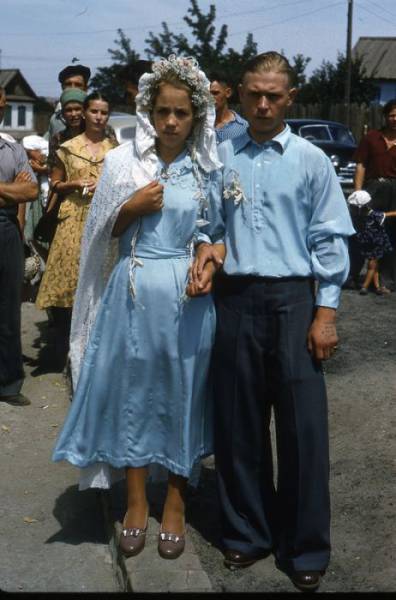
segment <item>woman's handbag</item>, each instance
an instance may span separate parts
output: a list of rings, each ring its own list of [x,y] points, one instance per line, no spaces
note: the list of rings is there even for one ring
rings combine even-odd
[[[40,244],[51,244],[55,233],[58,222],[58,215],[60,204],[60,197],[53,188],[50,192],[46,209],[36,226],[34,230],[34,237]]]

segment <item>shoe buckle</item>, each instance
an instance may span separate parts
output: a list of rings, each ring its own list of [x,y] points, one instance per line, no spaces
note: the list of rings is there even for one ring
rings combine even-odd
[[[125,528],[122,530],[122,534],[125,536],[130,536],[137,537],[143,533],[144,533],[144,530],[140,528]]]
[[[160,539],[163,541],[171,541],[177,543],[181,539],[180,536],[177,535],[172,533],[165,532],[161,532],[160,535]]]

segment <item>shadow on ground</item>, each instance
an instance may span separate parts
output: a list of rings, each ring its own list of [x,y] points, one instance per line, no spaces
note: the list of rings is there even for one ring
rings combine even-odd
[[[37,330],[37,334],[34,339],[32,344],[33,352],[33,356],[23,355],[23,360],[25,365],[32,369],[30,373],[32,377],[36,377],[50,373],[62,373],[65,363],[65,357],[59,357],[56,347],[55,340],[55,329],[51,325],[43,311],[43,320],[35,324]]]
[[[50,544],[56,542],[62,542],[67,544],[76,545],[89,542],[91,543],[108,544],[104,521],[103,510],[100,499],[100,494],[97,490],[91,489],[83,491],[79,491],[77,485],[68,487],[56,500],[53,513],[62,528],[58,532],[46,540],[45,544]]]

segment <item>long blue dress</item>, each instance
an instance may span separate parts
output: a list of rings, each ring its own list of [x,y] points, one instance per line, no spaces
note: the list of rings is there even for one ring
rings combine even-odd
[[[215,328],[215,312],[211,295],[186,299],[185,293],[190,257],[190,243],[197,229],[196,222],[198,215],[197,187],[190,157],[185,153],[177,158],[159,178],[164,187],[164,208],[160,212],[142,217],[135,252],[144,265],[134,268],[135,298],[131,296],[129,272],[132,236],[137,227],[136,223],[129,227],[119,239],[119,258],[110,277],[91,333],[71,406],[53,453],[54,462],[65,459],[77,466],[85,467],[101,461],[115,467],[138,467],[154,463],[164,466],[174,473],[188,477],[199,458],[212,453],[212,413],[207,384],[208,369]]]

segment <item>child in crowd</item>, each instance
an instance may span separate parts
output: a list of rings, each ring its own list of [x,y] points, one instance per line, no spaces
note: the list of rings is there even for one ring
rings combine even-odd
[[[39,196],[36,202],[19,205],[18,217],[24,238],[26,259],[25,264],[25,283],[33,287],[31,291],[33,295],[30,299],[33,300],[37,291],[36,286],[40,280],[45,268],[45,262],[48,251],[48,245],[43,244],[36,239],[35,233],[35,229],[42,216],[47,203],[49,188],[47,159],[48,153],[48,141],[42,137],[37,135],[27,135],[22,140],[22,144],[27,154],[31,166],[36,175],[39,186]]]
[[[355,217],[354,222],[358,230],[356,238],[359,245],[362,256],[367,259],[367,270],[364,282],[360,290],[360,295],[367,295],[371,284],[373,284],[377,295],[389,294],[391,290],[380,284],[380,278],[378,266],[378,260],[393,249],[388,235],[384,226],[385,219],[396,216],[396,211],[383,212],[371,209],[371,197],[368,192],[361,190],[352,193],[348,198],[348,202],[351,214]]]

